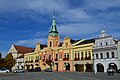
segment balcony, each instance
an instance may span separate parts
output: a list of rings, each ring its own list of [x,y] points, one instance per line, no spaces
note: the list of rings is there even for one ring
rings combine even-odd
[[[91,60],[91,59],[90,55],[89,57],[85,57],[85,60]]]
[[[39,62],[39,60],[35,60],[35,62]]]
[[[55,58],[55,61],[58,61],[58,58]]]
[[[44,62],[45,62],[45,59],[41,60]]]
[[[74,58],[74,61],[79,61],[81,59],[79,58]]]
[[[81,60],[84,60],[83,56],[82,58],[81,56]]]
[[[68,61],[70,59],[68,58],[63,58],[63,61]]]

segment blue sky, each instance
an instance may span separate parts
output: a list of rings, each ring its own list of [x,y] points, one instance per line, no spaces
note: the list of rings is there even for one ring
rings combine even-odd
[[[53,14],[53,11],[55,8],[56,14],[55,13],[56,18],[57,28],[62,41],[65,36],[67,36],[73,39],[80,39],[84,38],[85,39],[94,38],[98,37],[101,30],[102,29],[104,29],[107,33],[107,34],[111,35],[115,38],[119,39],[120,37],[120,0],[0,0],[0,37],[0,51],[4,57],[12,44],[13,44],[30,47],[35,47],[36,42],[39,42],[43,44],[47,44],[47,40],[48,32],[51,26]]]

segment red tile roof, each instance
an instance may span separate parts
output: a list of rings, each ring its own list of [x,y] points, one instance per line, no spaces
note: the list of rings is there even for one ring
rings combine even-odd
[[[29,53],[34,51],[34,48],[32,48],[21,46],[14,45],[15,49],[19,52],[18,53],[26,54],[24,53]]]

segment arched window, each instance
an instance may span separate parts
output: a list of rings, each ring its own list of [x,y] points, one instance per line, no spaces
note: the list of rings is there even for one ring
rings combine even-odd
[[[100,53],[100,58],[103,59],[103,53]]]
[[[109,52],[106,53],[106,58],[109,58]]]
[[[52,42],[50,40],[50,48],[52,46]]]
[[[96,59],[98,59],[98,53],[96,53]]]

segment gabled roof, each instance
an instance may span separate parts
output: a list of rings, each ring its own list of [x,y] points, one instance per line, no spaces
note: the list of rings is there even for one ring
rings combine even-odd
[[[15,49],[19,52],[17,53],[23,53],[21,54],[33,52],[34,50],[34,48],[32,48],[21,46],[14,45]]]
[[[91,43],[95,43],[95,37],[94,39],[90,39],[86,40],[83,41],[76,45],[81,45]]]

